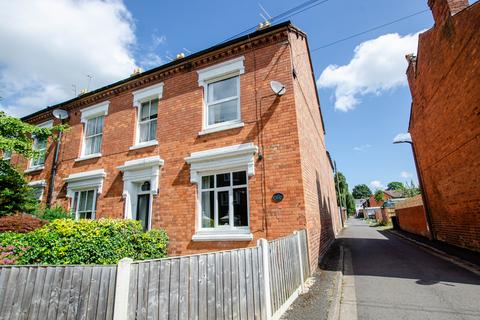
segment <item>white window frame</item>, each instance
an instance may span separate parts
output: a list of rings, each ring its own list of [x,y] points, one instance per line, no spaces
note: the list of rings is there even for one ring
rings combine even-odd
[[[198,192],[197,196],[200,204],[200,210],[197,223],[199,232],[232,232],[241,231],[249,233],[250,229],[250,208],[249,201],[250,199],[249,192],[247,167],[240,167],[236,168],[232,168],[228,170],[208,171],[203,172],[200,176],[200,182],[204,176],[214,176],[214,188],[203,188],[201,181],[198,185]],[[233,189],[246,188],[247,190],[247,219],[248,221],[247,226],[234,226]],[[214,191],[214,227],[203,227],[202,224],[202,191]],[[223,191],[229,191],[229,225],[218,225],[218,193]],[[231,185],[224,187],[216,187],[216,175],[224,174],[229,172],[231,179]],[[233,173],[242,171],[246,173],[246,184],[238,185],[233,186]]]
[[[67,197],[71,198],[71,202],[70,206],[73,210],[74,199],[77,192],[88,190],[95,190],[94,203],[95,209],[92,215],[92,219],[96,218],[97,206],[96,208],[98,197],[102,192],[103,184],[106,174],[104,169],[90,171],[71,174],[64,180],[67,184]],[[76,207],[74,212],[77,218]]]
[[[44,190],[46,185],[46,181],[44,180],[36,180],[34,181],[30,181],[28,184],[29,186],[33,188],[37,188],[41,189],[41,192],[38,199],[41,202],[43,198]]]
[[[244,65],[244,56],[242,56],[216,65],[215,65],[197,71],[198,75],[198,84],[203,87],[204,92],[203,95],[203,110],[202,131],[199,132],[199,135],[203,135],[215,132],[236,128],[245,126],[241,119],[241,106],[240,75],[244,74],[245,70]],[[228,79],[233,77],[237,77],[237,119],[215,124],[209,125],[208,120],[208,88],[210,84],[223,80]],[[222,100],[216,101],[215,104],[232,100],[232,97]]]
[[[96,218],[96,211],[98,192],[97,188],[93,187],[95,188],[89,188],[79,189],[75,190],[75,191],[72,198],[71,199],[71,212],[74,216],[75,220],[80,220],[78,208],[79,208],[80,198],[82,192],[86,192],[93,191],[93,197],[92,208],[91,213],[92,211],[91,218],[88,220],[95,220]],[[78,194],[78,196],[76,206],[74,209],[73,207],[75,203],[75,196],[76,198]],[[85,212],[87,211],[82,211]]]
[[[12,151],[8,150],[4,150],[3,152],[2,150],[2,156],[3,160],[7,160],[5,161],[11,160],[12,155]]]
[[[197,184],[197,189],[196,210],[197,214],[196,219],[196,232],[191,239],[194,241],[250,241],[254,238],[250,231],[250,223],[251,219],[250,215],[248,178],[255,174],[254,156],[258,151],[258,147],[251,143],[237,145],[191,153],[192,154],[184,160],[190,165],[190,179],[192,183]],[[238,171],[246,171],[247,179],[248,219],[249,223],[249,227],[233,227],[203,228],[201,224],[202,220],[201,193],[202,189],[201,185],[203,176],[229,172],[236,172]],[[229,214],[233,214],[232,210]]]
[[[106,117],[108,114],[108,110],[110,102],[106,101],[101,103],[100,103],[81,110],[80,109],[81,115],[81,121],[83,124],[83,129],[81,150],[79,158],[75,159],[75,161],[80,161],[88,159],[97,158],[102,156],[101,152],[85,155],[87,122],[87,121],[102,116],[104,116],[103,124],[102,129],[102,141],[100,147],[100,151],[103,143],[104,138]]]
[[[164,84],[162,82],[155,85],[144,88],[133,92],[133,105],[136,109],[136,122],[134,138],[134,144],[128,149],[133,150],[146,147],[158,145],[157,139],[151,140],[144,142],[140,142],[140,130],[141,108],[142,103],[158,99],[159,103],[163,95],[163,90]],[[158,137],[159,114],[159,105],[157,105],[157,135]]]
[[[37,145],[39,140],[35,137],[33,137],[33,149],[35,150],[39,150],[44,152],[43,156],[44,158],[43,164],[39,165],[34,165],[34,160],[33,158],[29,159],[28,163],[28,167],[26,171],[24,172],[32,172],[36,171],[43,170],[45,166],[46,156],[46,151],[48,147],[48,138],[45,144],[45,148],[40,149],[36,149],[36,143]],[[37,126],[37,127],[44,128],[52,128],[53,126],[53,120],[50,120],[45,122],[38,125]]]

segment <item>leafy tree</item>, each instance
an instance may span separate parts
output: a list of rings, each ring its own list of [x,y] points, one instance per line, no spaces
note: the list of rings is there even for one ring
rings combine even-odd
[[[409,197],[413,197],[420,194],[421,192],[420,187],[415,185],[413,181],[412,180],[410,184],[406,183],[404,193],[404,197],[409,198]]]
[[[348,184],[345,177],[341,172],[337,172],[337,173],[334,178],[337,196],[337,205],[342,207],[346,207],[348,213],[353,213],[355,210],[355,205],[354,200],[352,195],[349,191],[348,188]],[[337,181],[338,179],[338,183],[337,185]]]
[[[43,156],[40,152],[33,149],[33,141],[32,137],[44,141],[53,136],[57,132],[65,130],[66,126],[55,126],[52,128],[41,128],[21,121],[20,119],[8,116],[4,112],[0,112],[0,150],[10,152],[14,152],[28,159],[34,157]],[[31,188],[27,184],[25,180],[24,175],[14,168],[9,161],[4,160],[0,160],[0,215],[12,214],[18,212],[23,212],[30,213],[35,211],[37,202]]]
[[[37,207],[37,201],[31,187],[29,187],[22,174],[15,170],[7,160],[0,160],[0,216],[2,216],[19,212],[31,213],[35,211]]]
[[[359,184],[361,185],[357,185],[353,188],[352,195],[354,199],[364,199],[369,197],[372,193],[371,189],[365,184]]]
[[[405,186],[400,182],[395,181],[393,182],[388,183],[387,188],[387,190],[398,190],[403,191],[405,188]]]
[[[381,190],[377,190],[374,195],[374,199],[378,202],[383,201],[384,197],[384,192]]]

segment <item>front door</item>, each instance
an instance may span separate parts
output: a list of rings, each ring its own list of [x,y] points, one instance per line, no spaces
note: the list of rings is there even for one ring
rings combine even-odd
[[[150,198],[150,194],[139,194],[138,196],[137,203],[137,207],[136,220],[140,221],[141,224],[144,231],[147,231],[149,223]]]

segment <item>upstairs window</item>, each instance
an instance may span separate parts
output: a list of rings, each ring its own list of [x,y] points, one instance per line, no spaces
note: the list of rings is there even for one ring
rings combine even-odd
[[[30,162],[30,168],[41,167],[44,165],[45,161],[45,157],[47,142],[46,140],[41,140],[35,137],[33,143],[33,150],[40,152],[38,156],[32,158]]]
[[[77,161],[101,156],[101,148],[103,137],[104,126],[105,118],[108,113],[109,101],[107,101],[81,110],[81,121],[84,125],[83,141],[80,158],[74,160]]]
[[[197,71],[198,75],[198,84],[204,88],[204,112],[202,130],[199,134],[207,134],[218,131],[241,127],[244,125],[241,119],[240,86],[240,76],[245,73],[244,62],[244,57],[242,56],[237,58],[214,65]]]
[[[213,126],[232,121],[240,121],[240,115],[239,82],[239,75],[225,79],[208,83],[206,90],[206,100],[207,126]]]
[[[156,140],[157,125],[158,111],[158,99],[154,99],[141,103],[139,115],[139,121],[138,125],[139,135],[139,143],[143,143]]]
[[[100,116],[90,119],[88,119],[85,126],[85,136],[84,143],[85,143],[83,156],[86,156],[94,154],[100,154],[103,132],[104,116]]]

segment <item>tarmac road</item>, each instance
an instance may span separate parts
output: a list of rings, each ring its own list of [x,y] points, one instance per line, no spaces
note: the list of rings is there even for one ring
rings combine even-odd
[[[433,319],[438,320],[449,319],[480,319],[480,280],[479,276],[450,262],[435,256],[411,243],[401,239],[385,231],[381,231],[369,226],[362,220],[350,219],[338,238],[336,245],[343,248],[344,258],[339,316],[334,320],[377,319],[393,320],[398,319]],[[325,299],[332,300],[324,294],[319,294],[305,302],[301,295],[282,319],[333,319],[327,316]],[[334,263],[330,263],[324,272],[328,273],[334,271]],[[328,285],[319,281],[312,288]]]

